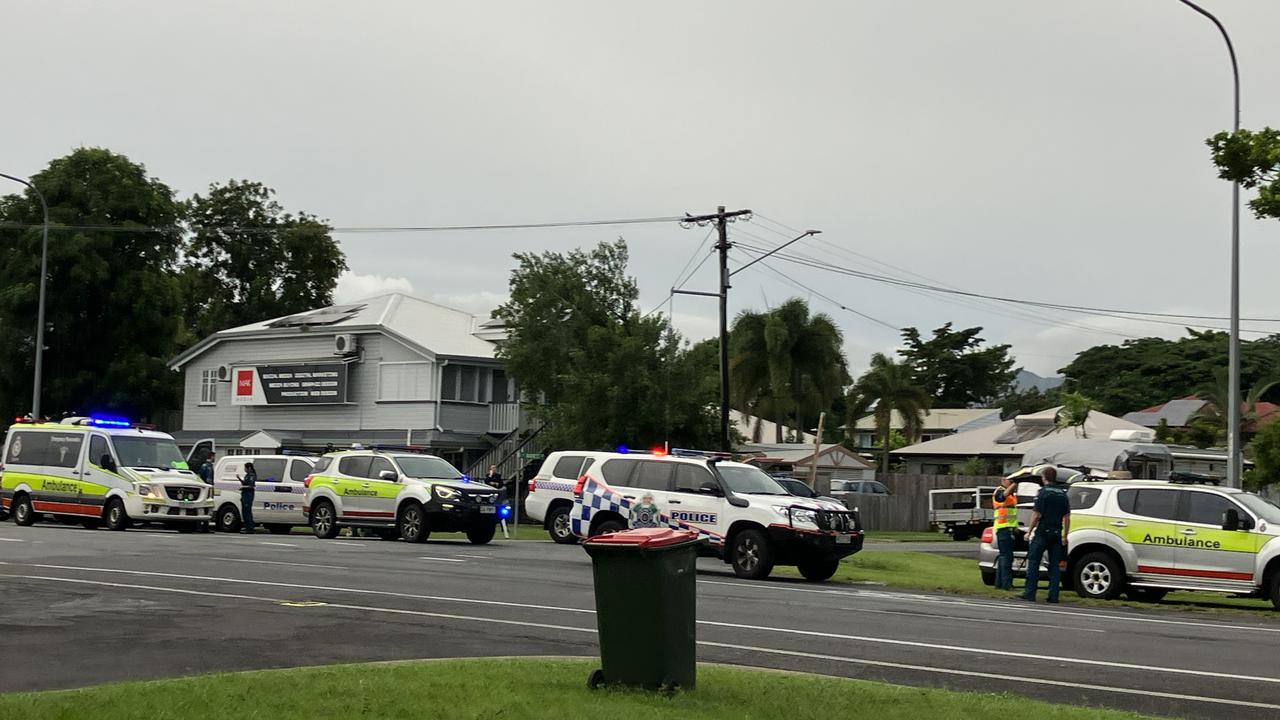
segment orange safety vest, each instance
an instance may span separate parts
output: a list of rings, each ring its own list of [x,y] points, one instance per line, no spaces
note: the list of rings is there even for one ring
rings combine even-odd
[[[994,529],[1016,528],[1018,524],[1017,507],[1018,502],[1015,490],[1006,491],[1005,500],[999,500],[996,496],[1002,490],[997,490],[993,495],[993,506],[995,510]]]

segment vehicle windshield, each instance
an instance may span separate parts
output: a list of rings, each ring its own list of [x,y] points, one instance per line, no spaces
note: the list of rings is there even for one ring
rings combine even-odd
[[[777,482],[792,494],[801,497],[815,497],[815,495],[808,485],[801,481],[793,479],[789,479],[775,478]]]
[[[1268,522],[1280,524],[1280,507],[1273,503],[1257,495],[1250,493],[1240,493],[1233,496],[1236,499],[1248,509],[1257,515],[1262,519]]]
[[[188,469],[187,464],[174,440],[167,438],[136,436],[113,436],[112,441],[120,466],[131,467],[165,469]]]
[[[724,466],[717,466],[719,473],[731,490],[736,493],[766,495],[790,495],[776,480],[757,468]]]
[[[423,456],[397,456],[395,459],[405,477],[420,479],[438,479],[457,480],[462,477],[462,473],[445,460],[439,458]]]

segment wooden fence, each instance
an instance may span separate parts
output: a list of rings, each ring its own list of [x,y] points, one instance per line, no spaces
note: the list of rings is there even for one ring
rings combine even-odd
[[[846,500],[847,505],[858,508],[863,525],[869,531],[884,530],[929,531],[928,510],[929,491],[934,489],[985,486],[998,486],[1000,477],[944,475],[878,474],[876,479],[886,485],[892,494],[888,496],[878,495],[858,495],[856,500]]]

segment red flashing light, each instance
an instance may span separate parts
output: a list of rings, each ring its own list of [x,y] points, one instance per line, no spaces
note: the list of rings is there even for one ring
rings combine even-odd
[[[990,544],[993,542],[994,532],[993,527],[986,527],[983,531],[980,542]]]
[[[653,456],[658,457],[664,457],[668,454],[666,449],[663,447],[655,447],[650,451]]]

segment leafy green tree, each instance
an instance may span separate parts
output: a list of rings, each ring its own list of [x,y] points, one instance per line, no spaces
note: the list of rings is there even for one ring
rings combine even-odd
[[[1197,395],[1207,403],[1197,414],[1218,432],[1214,434],[1225,439],[1228,422],[1228,413],[1231,406],[1228,370],[1224,367],[1215,369],[1212,383],[1202,387]],[[1275,380],[1255,382],[1243,398],[1237,400],[1243,426],[1247,428],[1257,422],[1258,416],[1257,406],[1263,396],[1280,382]]]
[[[911,368],[904,363],[899,363],[881,353],[875,353],[871,359],[870,368],[859,378],[850,391],[848,400],[849,414],[847,420],[850,427],[870,412],[874,415],[876,429],[882,454],[882,472],[888,472],[890,455],[892,448],[891,431],[892,415],[895,409],[904,420],[903,436],[913,441],[919,436],[924,417],[930,405],[930,397],[926,390],[915,382]]]
[[[1057,420],[1058,427],[1075,429],[1081,437],[1087,437],[1086,424],[1090,413],[1097,409],[1097,403],[1086,396],[1077,392],[1063,394],[1061,398],[1061,408],[1058,413]]]
[[[625,242],[621,240],[584,251],[515,254],[518,265],[510,277],[510,300],[493,312],[504,321],[511,335],[498,352],[526,394],[544,399],[533,410],[546,421],[548,438],[553,447],[612,448],[620,444],[638,447],[667,443],[706,448],[717,445],[718,425],[714,385],[706,378],[708,352],[688,349],[662,316],[641,317],[635,306],[638,294],[634,280],[626,274],[628,254]]]
[[[842,348],[843,336],[831,318],[821,313],[812,315],[805,300],[793,298],[765,313],[743,312],[735,319],[730,339],[730,377],[731,395],[739,409],[778,422],[777,441],[781,442],[781,424],[789,422],[803,432],[808,424],[815,422],[819,413],[828,410],[850,381]]]
[[[45,413],[110,411],[142,419],[179,406],[179,378],[165,366],[175,352],[181,314],[179,285],[176,275],[180,209],[172,190],[126,157],[101,148],[81,148],[52,162],[31,179],[46,197],[53,225],[94,227],[139,228],[136,232],[87,229],[55,230],[50,233],[42,404]],[[37,226],[31,229],[0,229],[0,346],[7,348],[7,361],[0,364],[0,394],[10,415],[27,412],[32,383],[41,245],[41,207],[35,194],[30,192],[0,198],[0,221]]]
[[[1260,430],[1246,448],[1246,453],[1254,463],[1254,468],[1246,474],[1246,484],[1255,489],[1280,482],[1280,422],[1272,422]]]
[[[915,383],[925,388],[935,407],[966,407],[987,404],[1007,395],[1017,374],[1013,359],[1009,357],[1009,345],[995,345],[982,348],[981,327],[954,330],[949,322],[933,331],[931,339],[923,340],[917,328],[909,327],[901,331],[906,346],[897,353],[911,369]]]
[[[1258,197],[1250,201],[1249,205],[1257,218],[1280,218],[1280,131],[1267,127],[1260,131],[1240,130],[1234,133],[1221,132],[1206,141],[1212,152],[1213,161],[1218,169],[1220,178],[1239,183],[1246,189],[1258,189]]]
[[[345,257],[326,223],[307,213],[289,214],[274,199],[275,191],[257,182],[232,180],[227,183],[210,185],[207,195],[195,195],[185,203],[185,214],[193,230],[184,248],[182,264],[189,335],[187,343],[224,329],[331,305],[338,276],[347,268]]]

